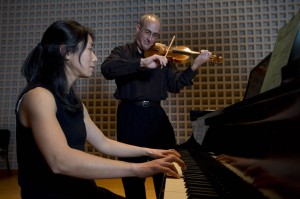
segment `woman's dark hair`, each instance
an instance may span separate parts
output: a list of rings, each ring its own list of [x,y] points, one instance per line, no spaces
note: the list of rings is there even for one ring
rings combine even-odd
[[[30,53],[23,64],[22,69],[22,73],[26,79],[28,84],[28,88],[38,84],[46,86],[60,98],[64,102],[66,110],[74,111],[82,106],[76,95],[72,86],[69,91],[67,80],[65,73],[66,54],[70,52],[71,53],[80,52],[79,61],[82,53],[85,49],[87,44],[89,34],[94,40],[94,36],[91,30],[75,21],[67,21],[62,20],[52,23],[44,33],[41,41]],[[68,102],[67,96],[71,96],[71,98],[75,99],[76,104]]]

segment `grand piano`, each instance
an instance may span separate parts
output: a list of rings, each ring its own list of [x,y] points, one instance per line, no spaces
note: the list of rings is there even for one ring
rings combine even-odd
[[[287,199],[300,198],[300,76],[300,32],[297,24],[295,36],[286,65],[280,68],[281,78],[280,85],[261,92],[261,88],[267,73],[270,67],[270,61],[274,51],[266,56],[263,60],[254,67],[249,76],[248,86],[243,100],[220,110],[214,111],[210,111],[194,110],[190,112],[190,117],[193,124],[201,126],[201,133],[193,130],[193,134],[188,141],[177,146],[177,150],[179,151],[187,165],[187,170],[182,171],[183,177],[179,179],[166,178],[165,186],[161,193],[161,198],[166,199],[180,199],[184,198],[195,199],[199,198],[210,199],[282,199]],[[227,154],[233,156],[252,159],[273,161],[272,170],[272,175],[283,177],[288,182],[293,181],[293,187],[282,185],[276,187],[266,188],[257,188],[252,184],[253,178],[247,176],[241,171],[228,164],[219,161],[214,158],[220,154]],[[299,21],[299,12],[296,17]],[[277,170],[281,172],[276,173]]]

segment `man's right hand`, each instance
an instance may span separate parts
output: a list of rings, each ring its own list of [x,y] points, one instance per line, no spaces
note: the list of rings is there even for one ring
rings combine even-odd
[[[141,64],[140,62],[141,67],[145,67],[150,69],[154,69],[160,67],[160,68],[166,66],[168,62],[168,59],[164,56],[159,55],[155,54],[149,57],[145,58],[143,58],[141,60]]]

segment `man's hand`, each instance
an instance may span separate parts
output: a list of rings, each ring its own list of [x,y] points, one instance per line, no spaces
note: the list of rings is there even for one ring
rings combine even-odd
[[[195,60],[192,66],[191,65],[192,70],[195,70],[193,71],[197,70],[198,67],[210,60],[210,58],[212,54],[212,53],[207,50],[201,50],[200,52],[200,56],[199,54],[198,56]]]
[[[168,62],[168,59],[166,57],[159,55],[155,54],[151,56],[146,58],[142,58],[141,61],[141,67],[145,67],[150,69],[154,69],[159,67],[160,68],[166,66]]]

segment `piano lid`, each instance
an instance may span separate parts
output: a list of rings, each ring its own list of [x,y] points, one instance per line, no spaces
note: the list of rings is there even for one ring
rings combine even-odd
[[[285,120],[300,120],[300,91],[299,80],[295,80],[295,81],[284,84],[281,86],[244,100],[224,108],[225,109],[218,110],[203,116],[206,125],[224,124],[225,125],[258,123],[267,122]]]
[[[251,70],[248,78],[248,82],[246,90],[243,99],[247,99],[254,96],[259,95],[262,87],[266,72],[269,65],[270,60],[272,53],[270,53],[262,60]]]

